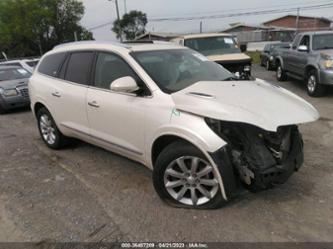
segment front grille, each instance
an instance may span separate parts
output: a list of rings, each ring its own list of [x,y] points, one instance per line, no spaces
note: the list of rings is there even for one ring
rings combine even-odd
[[[20,88],[22,89],[18,89],[18,90],[23,97],[25,98],[29,98],[29,93],[28,88]]]
[[[229,71],[233,73],[240,72],[240,73],[244,71],[244,67],[247,66],[252,65],[249,63],[243,64],[231,63],[227,63],[219,62],[219,64],[220,64]]]

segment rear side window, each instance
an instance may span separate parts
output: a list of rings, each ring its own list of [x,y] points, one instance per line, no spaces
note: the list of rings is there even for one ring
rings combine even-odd
[[[72,53],[70,57],[68,62],[65,76],[65,80],[81,84],[88,85],[89,81],[94,54],[93,52],[75,52],[77,53]]]
[[[42,61],[38,69],[39,72],[53,77],[57,77],[58,72],[67,54],[65,53],[56,53],[58,54],[54,54],[46,56]]]

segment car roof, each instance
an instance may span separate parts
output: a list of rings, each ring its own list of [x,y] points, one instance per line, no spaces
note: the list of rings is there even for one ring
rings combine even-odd
[[[151,51],[156,50],[179,49],[187,49],[183,47],[169,42],[163,42],[131,43],[123,43],[111,42],[91,41],[80,41],[82,42],[77,42],[62,44],[55,47],[52,51],[57,52],[63,52],[73,50],[88,50],[101,49],[120,50],[129,52],[134,51]]]
[[[303,32],[299,34],[306,35],[315,35],[319,34],[317,35],[324,34],[333,34],[333,31],[311,31],[307,32]]]
[[[233,35],[228,33],[200,33],[198,34],[191,34],[180,36],[181,37],[185,39],[204,38],[209,37],[219,37],[224,36],[233,37]]]

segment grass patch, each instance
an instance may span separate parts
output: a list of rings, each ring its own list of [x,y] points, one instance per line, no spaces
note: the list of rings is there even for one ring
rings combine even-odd
[[[253,65],[254,64],[260,64],[260,53],[262,53],[258,51],[252,52],[249,51],[245,53],[247,54],[247,55],[251,57]]]

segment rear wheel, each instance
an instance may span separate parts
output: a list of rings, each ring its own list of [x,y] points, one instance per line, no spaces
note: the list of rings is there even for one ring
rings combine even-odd
[[[45,144],[49,147],[53,149],[59,149],[63,148],[67,141],[67,137],[66,137],[61,133],[57,127],[55,122],[50,113],[46,108],[41,108],[37,113],[38,126],[40,134]]]
[[[326,88],[326,86],[324,85],[319,83],[318,75],[316,70],[312,69],[314,70],[310,70],[310,71],[308,74],[306,84],[307,82],[307,91],[309,96],[316,97],[320,97],[324,95]]]
[[[286,72],[283,69],[281,63],[278,63],[277,66],[276,73],[276,77],[278,81],[285,81],[287,78]]]
[[[175,142],[165,148],[158,157],[154,166],[153,177],[154,186],[161,199],[174,206],[180,207],[200,209],[208,209],[217,208],[221,206],[225,203],[220,190],[218,179],[218,174],[202,153],[197,148],[186,142]]]

